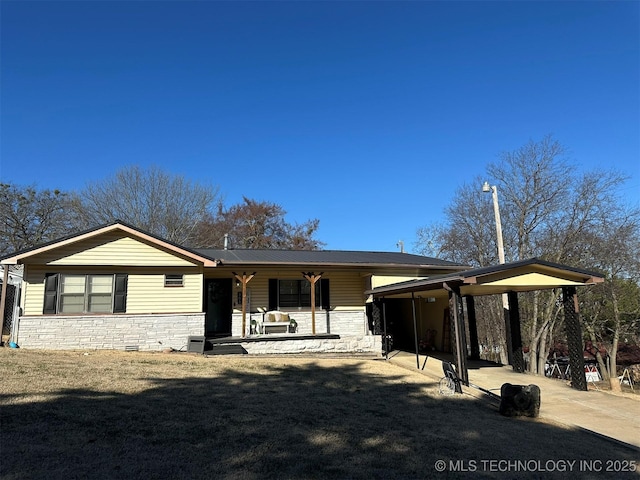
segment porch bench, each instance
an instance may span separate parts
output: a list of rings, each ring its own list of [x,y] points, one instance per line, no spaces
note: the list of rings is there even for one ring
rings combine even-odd
[[[284,328],[284,334],[289,332],[290,321],[289,314],[287,313],[276,311],[269,311],[271,312],[266,312],[261,323],[261,329],[260,329],[263,334],[268,334],[267,329],[274,327],[279,328]]]

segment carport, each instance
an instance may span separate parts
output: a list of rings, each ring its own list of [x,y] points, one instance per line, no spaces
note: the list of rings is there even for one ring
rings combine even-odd
[[[418,332],[416,314],[416,297],[437,298],[448,297],[451,344],[459,377],[468,386],[467,358],[479,359],[479,348],[474,299],[477,296],[503,294],[504,314],[508,360],[514,371],[520,373],[524,372],[525,366],[522,347],[520,314],[518,304],[518,292],[561,288],[566,333],[569,351],[569,364],[572,374],[572,386],[579,390],[587,390],[583,353],[584,348],[577,296],[577,287],[604,282],[603,277],[596,273],[538,259],[531,259],[404,282],[375,288],[366,292],[374,299],[374,309],[379,309],[378,313],[386,324],[385,301],[397,299],[410,299],[415,340],[416,364],[419,369]],[[463,299],[466,304],[466,318],[470,337],[467,343]]]

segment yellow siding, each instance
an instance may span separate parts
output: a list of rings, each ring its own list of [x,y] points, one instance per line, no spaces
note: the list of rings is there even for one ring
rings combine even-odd
[[[375,288],[388,285],[397,283],[416,279],[421,277],[393,276],[381,276],[373,275],[371,282],[371,288]]]
[[[144,268],[82,267],[37,266],[29,265],[25,275],[24,315],[41,315],[44,301],[44,273],[128,273],[127,313],[174,313],[201,312],[203,308],[203,280],[199,267],[183,268]],[[368,277],[363,277],[359,272],[325,272],[322,278],[329,279],[331,307],[337,310],[351,310],[365,307],[365,299],[363,292],[368,286]],[[251,295],[250,312],[257,312],[258,307],[268,308],[268,282],[270,278],[285,279],[302,279],[302,273],[293,271],[260,270],[248,284]],[[164,287],[164,275],[168,273],[183,273],[185,282],[184,287]],[[237,301],[237,295],[242,289],[234,284],[232,301],[234,310],[240,311],[242,306]],[[230,271],[216,269],[207,273],[217,273],[216,278],[234,278]]]
[[[184,275],[184,287],[164,287],[164,272],[157,274],[130,274],[128,278],[127,307],[127,313],[178,313],[203,312],[203,286],[202,275],[197,273]]]
[[[247,287],[250,292],[251,298],[249,307],[249,311],[256,312],[259,307],[268,308],[268,278],[276,278],[265,272],[259,271],[247,285]],[[236,286],[234,279],[233,288],[233,295],[232,297],[233,307],[235,311],[241,311],[242,307],[242,304],[237,302],[238,294],[242,292],[242,286]]]
[[[193,266],[192,262],[134,238],[127,236],[121,232],[112,232],[76,243],[69,244],[49,252],[44,253],[31,260],[31,263],[35,263],[62,266],[67,265],[94,265],[125,266],[129,267],[136,266]]]
[[[43,311],[44,297],[44,282],[45,270],[42,270],[31,267],[26,267],[25,270],[23,280],[24,291],[22,293],[22,306],[24,315],[41,315]]]
[[[178,313],[203,312],[203,283],[202,276],[196,268],[186,269],[150,269],[136,273],[128,272],[124,269],[93,269],[63,268],[39,267],[29,266],[25,274],[25,289],[23,299],[23,311],[25,315],[42,315],[44,299],[44,281],[45,273],[128,273],[127,308],[127,313]],[[164,277],[166,273],[184,273],[184,287],[164,287]]]
[[[364,279],[359,273],[339,272],[325,272],[322,277],[330,280],[330,300],[332,308],[339,310],[344,309],[364,308]],[[268,308],[269,303],[268,292],[268,279],[303,279],[302,274],[297,272],[270,270],[260,270],[247,285],[251,297],[250,312],[256,312],[259,307]],[[242,286],[236,286],[234,281],[233,292],[233,308],[239,312],[243,306],[237,302],[237,294],[242,291]],[[228,278],[232,277],[231,273],[220,270],[215,273],[222,273],[221,277]]]
[[[566,279],[538,273],[529,273],[517,276],[490,282],[482,283],[482,285],[507,286],[528,286],[547,287],[559,285],[585,285],[580,282],[570,281]]]
[[[330,297],[331,307],[337,310],[343,309],[347,309],[351,310],[360,307],[364,308],[365,301],[363,284],[364,278],[358,273],[353,273],[339,272],[341,273],[331,274],[324,277],[330,279]]]

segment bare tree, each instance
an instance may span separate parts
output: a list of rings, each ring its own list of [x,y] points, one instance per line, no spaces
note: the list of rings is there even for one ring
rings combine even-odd
[[[538,142],[531,141],[519,149],[501,154],[498,161],[487,165],[488,177],[498,186],[506,259],[512,261],[536,256],[552,261],[585,268],[604,268],[596,258],[601,250],[587,232],[611,232],[624,223],[621,216],[611,216],[621,201],[616,193],[627,178],[616,171],[579,173],[566,159],[567,149],[548,135]],[[457,192],[450,208],[446,210],[448,222],[446,227],[438,226],[427,235],[431,227],[423,227],[418,233],[421,238],[428,238],[446,258],[475,265],[496,264],[495,245],[486,239],[495,239],[495,231],[488,228],[494,215],[488,210],[488,202],[479,198],[481,181],[477,178],[473,187],[466,186]],[[523,297],[520,303],[524,330],[523,339],[530,347],[530,369],[533,373],[543,368],[552,334],[562,322],[557,291],[542,291]],[[611,223],[605,228],[603,218],[611,218]],[[634,252],[630,245],[619,247]]]
[[[584,243],[589,247],[580,252],[585,261],[592,263],[604,272],[607,280],[604,284],[592,289],[592,295],[596,297],[594,304],[587,306],[585,314],[592,314],[591,318],[587,317],[588,328],[593,341],[598,335],[609,338],[609,369],[611,388],[620,390],[620,385],[617,379],[617,355],[620,339],[627,335],[638,335],[638,322],[640,312],[640,209],[621,205],[611,205],[606,209],[601,209],[594,216],[594,226],[583,234]]]
[[[546,136],[539,142],[530,141],[522,147],[510,152],[502,152],[499,162],[490,163],[487,167],[487,174],[499,187],[501,194],[501,212],[505,237],[505,256],[513,260],[522,259],[540,255],[542,251],[539,247],[539,236],[542,228],[555,224],[558,216],[564,209],[572,184],[572,168],[565,160],[566,148],[550,136]]]
[[[418,234],[417,250],[422,254],[443,258],[467,265],[480,267],[498,263],[498,255],[495,226],[489,219],[494,219],[493,206],[481,189],[482,179],[478,177],[470,184],[465,184],[456,190],[452,203],[445,210],[448,221],[448,225],[438,224],[420,228]],[[484,356],[496,361],[494,351],[497,346],[501,363],[507,363],[505,328],[503,317],[503,306],[499,297],[479,297],[476,302],[476,309],[480,341],[487,349]]]
[[[0,254],[9,253],[22,250],[72,233],[69,205],[69,195],[58,190],[39,190],[34,186],[23,187],[8,183],[0,183],[0,220],[2,227],[0,231]]]
[[[285,219],[286,212],[280,205],[264,201],[258,201],[243,197],[243,203],[226,208],[220,202],[215,216],[210,216],[200,223],[193,245],[198,247],[221,248],[226,234],[231,248],[268,249],[282,249],[313,250],[318,249],[324,244],[313,237],[319,227],[319,219],[310,220],[302,224],[290,224]]]
[[[136,166],[120,169],[113,177],[88,184],[84,190],[78,193],[75,204],[81,224],[85,228],[120,220],[176,243],[187,244],[191,241],[196,227],[210,211],[219,193],[219,188],[190,181],[183,176],[169,174],[156,167],[146,169]]]

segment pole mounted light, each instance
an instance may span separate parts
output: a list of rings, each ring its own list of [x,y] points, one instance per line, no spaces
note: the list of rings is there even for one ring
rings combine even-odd
[[[504,265],[505,259],[503,237],[501,223],[499,208],[498,195],[496,186],[492,186],[487,182],[485,181],[482,187],[482,191],[486,193],[491,192],[493,201],[495,219],[496,225],[497,243],[499,263]]]
[[[482,191],[486,193],[492,193],[494,211],[496,227],[498,253],[499,263],[504,265],[505,259],[503,237],[501,223],[499,208],[498,195],[496,186],[491,186],[486,180],[482,187]],[[509,305],[507,293],[502,293],[502,300],[504,311],[509,311]]]

